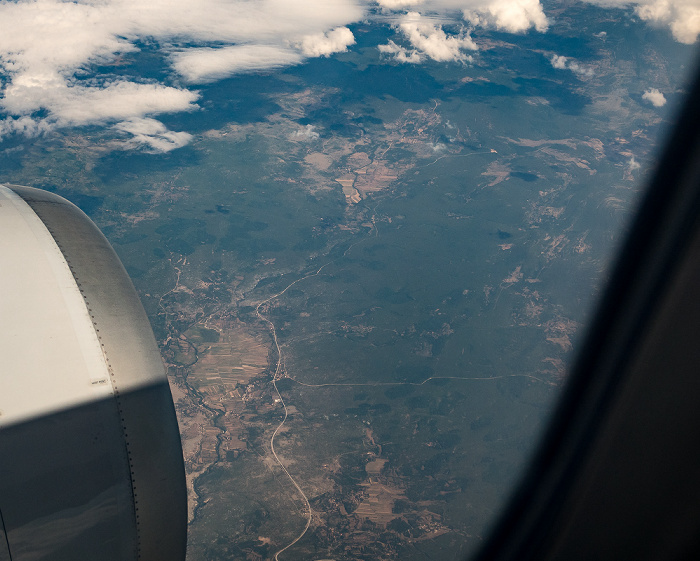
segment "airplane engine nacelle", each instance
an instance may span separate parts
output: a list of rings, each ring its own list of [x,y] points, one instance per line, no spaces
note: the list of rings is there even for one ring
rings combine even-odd
[[[4,334],[0,339],[0,561],[183,561],[185,556],[187,508],[182,450],[171,394],[152,330],[131,281],[107,240],[83,212],[60,196],[32,188],[0,185],[0,316]]]

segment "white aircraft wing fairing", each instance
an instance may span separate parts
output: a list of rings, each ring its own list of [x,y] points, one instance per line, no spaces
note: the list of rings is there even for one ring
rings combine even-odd
[[[186,542],[186,496],[181,445],[171,394],[151,327],[129,277],[103,234],[78,208],[57,195],[26,187],[0,184],[0,319],[4,327],[0,342],[0,561],[69,561],[184,560]]]

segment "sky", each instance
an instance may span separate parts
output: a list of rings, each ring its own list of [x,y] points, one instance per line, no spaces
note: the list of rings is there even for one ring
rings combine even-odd
[[[99,125],[112,128],[121,148],[163,153],[186,145],[193,140],[188,132],[168,130],[157,118],[162,114],[197,110],[201,90],[207,84],[245,72],[257,72],[300,64],[309,58],[329,56],[352,48],[356,40],[349,26],[357,22],[377,20],[391,27],[393,38],[376,47],[389,64],[420,64],[430,61],[470,64],[479,49],[470,34],[477,28],[494,29],[508,33],[547,33],[554,19],[537,0],[197,0],[80,0],[73,2],[54,0],[0,1],[0,139],[11,135],[38,136],[59,128]],[[666,28],[676,41],[692,45],[700,32],[700,0],[584,0],[604,8],[618,11],[617,16],[642,18],[649,25]],[[104,69],[119,64],[124,55],[138,51],[144,43],[156,48],[166,57],[170,74],[159,81],[149,76],[118,76]],[[573,72],[584,80],[593,70],[559,54],[551,58],[552,67]],[[657,107],[665,103],[664,93],[650,88],[643,98]]]

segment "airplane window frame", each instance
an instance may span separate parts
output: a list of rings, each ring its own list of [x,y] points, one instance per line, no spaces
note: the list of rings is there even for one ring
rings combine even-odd
[[[700,425],[700,409],[692,411],[692,398],[700,389],[694,386],[695,365],[699,358],[693,335],[700,332],[700,319],[693,315],[700,297],[690,297],[679,285],[700,280],[700,111],[700,73],[695,79],[625,242],[563,392],[540,445],[513,496],[475,560],[480,561],[544,559],[697,558],[700,547],[700,487],[700,480],[675,481],[688,491],[680,504],[658,495],[645,509],[634,509],[625,493],[632,491],[652,496],[684,473],[700,472],[700,452],[689,449]],[[660,430],[638,434],[632,446],[651,461],[635,473],[619,474],[626,461],[618,451],[604,457],[601,443],[621,438],[619,418],[632,408],[646,405],[639,400],[648,400],[652,413],[662,409],[670,414],[653,418]],[[644,379],[644,369],[656,360],[666,360],[670,367],[659,374],[669,391],[663,395],[651,395]],[[604,512],[607,507],[627,514],[615,529],[603,528],[604,520],[585,519],[583,513]],[[662,519],[666,515],[684,518],[683,528],[671,531]],[[660,437],[683,422],[689,429],[668,442]],[[664,333],[680,340],[671,350],[662,346]],[[645,419],[626,418],[627,424],[644,426]],[[658,519],[658,528],[649,530],[645,524]],[[628,490],[616,485],[623,480],[629,481]],[[659,455],[670,448],[676,451],[669,457]],[[630,540],[636,533],[638,542],[632,547]],[[612,538],[600,538],[596,532],[609,536],[617,532]]]

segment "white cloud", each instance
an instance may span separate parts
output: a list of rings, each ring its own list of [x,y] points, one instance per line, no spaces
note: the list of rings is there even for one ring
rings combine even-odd
[[[447,36],[443,29],[426,21],[417,12],[410,12],[403,19],[399,25],[400,30],[414,47],[436,61],[466,61],[466,56],[461,49],[478,50],[477,46],[468,34],[460,33],[459,35]]]
[[[378,48],[381,53],[389,55],[393,55],[396,61],[404,63],[420,63],[424,58],[414,49],[410,51],[404,47],[398,45],[391,40],[390,39],[387,45],[379,45]]]
[[[363,17],[366,9],[361,0],[199,0],[195,5],[189,0],[151,0],[147,3],[136,0],[88,0],[92,3],[114,5],[121,21],[137,36],[152,36],[158,38],[179,38],[190,40],[229,43],[249,43],[272,44],[299,38],[309,34],[357,21]]]
[[[377,0],[377,3],[383,8],[389,10],[401,10],[408,7],[413,7],[423,3],[423,0]]]
[[[571,60],[564,56],[556,55],[556,54],[551,57],[550,62],[555,69],[567,69],[582,77],[591,77],[595,74],[592,68],[584,66],[573,60]]]
[[[409,53],[405,48],[400,47],[391,41],[388,45],[380,46],[380,51],[389,54],[394,53],[396,59],[405,62],[417,62],[424,55],[436,61],[458,61],[465,62],[471,60],[462,50],[479,50],[469,34],[463,31],[456,35],[448,36],[440,26],[434,24],[416,12],[409,12],[398,21],[397,28],[409,42],[415,50]]]
[[[570,61],[568,67],[568,69],[580,76],[587,77],[592,77],[594,74],[594,70],[589,67],[581,65],[575,61]]]
[[[651,88],[643,93],[642,98],[647,101],[651,103],[656,107],[661,107],[666,104],[666,99],[662,92],[655,88]]]
[[[71,3],[59,0],[0,0],[0,73],[4,79],[4,89],[0,91],[0,111],[5,114],[0,133],[38,134],[54,127],[93,124],[132,123],[119,129],[123,132],[135,131],[133,122],[165,112],[192,109],[198,95],[184,88],[146,83],[138,77],[115,82],[113,78],[95,76],[89,81],[75,78],[88,76],[98,64],[111,64],[122,54],[138,51],[137,40],[148,40],[171,54],[172,68],[190,82],[206,82],[241,72],[260,70],[298,63],[308,56],[321,56],[342,50],[354,42],[351,31],[343,26],[362,18],[366,10],[362,0],[199,0],[195,7],[190,0],[80,0]],[[176,133],[157,132],[159,140],[146,142],[154,151],[168,148],[161,140],[180,146],[185,137]]]
[[[48,128],[47,124],[43,121],[37,121],[29,117],[25,116],[24,117],[14,118],[7,118],[0,120],[0,140],[5,136],[13,134],[21,134],[28,137],[34,137],[47,132]]]
[[[700,32],[700,4],[695,0],[652,0],[640,3],[635,8],[638,15],[644,20],[662,24],[668,25],[675,39],[682,43],[691,44],[695,42]]]
[[[408,8],[416,10],[420,7],[424,13],[439,14],[443,15],[456,12],[461,12],[465,20],[475,26],[491,27],[513,33],[520,33],[534,27],[537,31],[544,32],[548,27],[548,21],[539,0],[376,0],[384,11],[403,11]]]
[[[303,60],[303,55],[288,47],[269,45],[237,45],[228,47],[216,48],[193,48],[172,54],[173,68],[190,83],[205,83],[228,77],[237,73],[248,72],[298,64]]]
[[[489,25],[513,33],[523,32],[533,27],[540,32],[548,30],[548,21],[539,0],[464,0],[462,8],[465,19],[476,25]]]
[[[696,41],[700,32],[700,2],[696,0],[587,0],[585,1],[606,7],[625,7],[632,6],[639,17],[646,21],[668,27],[676,40],[681,43],[692,44]]]
[[[59,126],[76,126],[114,121],[152,114],[192,110],[198,95],[191,91],[153,84],[139,84],[131,82],[121,82],[107,83],[101,86],[86,86],[59,80],[36,81],[23,74],[5,89],[5,98],[0,101],[0,107],[8,113],[18,115],[30,115],[45,107],[49,107],[50,113],[46,120]]]
[[[118,123],[113,128],[119,131],[128,133],[133,136],[130,140],[125,143],[125,147],[145,147],[147,151],[159,153],[169,152],[174,149],[187,145],[191,140],[191,135],[185,132],[178,132],[170,131],[160,122],[156,120],[148,118],[143,118],[139,119],[132,119]]]
[[[566,61],[567,63],[567,58],[563,56],[555,55],[553,55],[551,59],[551,63],[554,68],[557,69],[565,69],[567,68]]]
[[[290,136],[290,140],[297,140],[306,141],[315,140],[320,137],[319,133],[315,131],[315,127],[309,124],[302,128],[298,130],[293,132]]]
[[[306,56],[313,57],[328,56],[334,53],[345,52],[349,46],[355,44],[355,39],[353,33],[346,27],[339,27],[325,33],[321,32],[303,37],[300,46],[302,53]]]
[[[413,5],[416,10],[418,5],[423,10],[443,14],[453,11],[461,11],[466,21],[476,26],[490,26],[500,30],[515,33],[524,32],[532,28],[543,33],[548,29],[549,23],[539,0],[377,0],[379,5],[386,10],[401,10]],[[645,21],[668,27],[676,40],[688,44],[694,43],[700,33],[700,0],[583,0],[589,3],[608,8],[633,8],[636,14]]]
[[[428,60],[466,62],[477,47],[466,29],[455,35],[446,24],[484,26],[515,33],[531,30],[546,31],[549,23],[539,0],[199,0],[194,4],[189,0],[0,0],[0,135],[14,134],[37,135],[59,126],[79,126],[91,124],[118,125],[116,131],[133,135],[135,143],[157,151],[181,143],[187,138],[168,131],[144,134],[133,125],[167,112],[194,110],[199,94],[178,83],[199,84],[246,72],[258,71],[301,63],[308,57],[328,56],[345,50],[356,41],[348,25],[371,16],[394,24],[400,38],[379,46],[381,52],[401,62],[416,63]],[[604,6],[634,7],[640,19],[669,27],[677,41],[694,43],[700,30],[700,0],[586,0]],[[114,78],[106,69],[139,50],[142,41],[165,56],[173,71],[168,83],[151,83],[141,76]],[[581,76],[591,76],[592,70],[566,58],[561,64]]]

